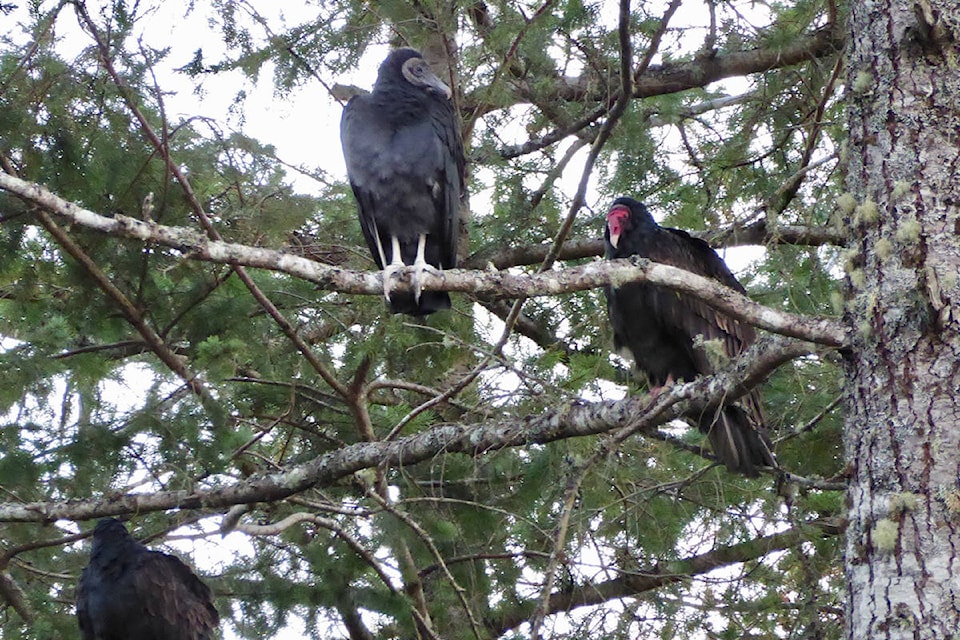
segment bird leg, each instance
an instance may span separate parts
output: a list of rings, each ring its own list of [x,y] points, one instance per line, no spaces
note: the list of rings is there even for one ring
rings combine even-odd
[[[663,384],[658,386],[654,386],[650,388],[649,393],[651,400],[654,400],[662,393],[667,389],[674,385],[675,383],[672,373],[669,373],[667,377]]]
[[[373,236],[375,240],[377,252],[380,259],[379,264],[385,267],[387,263],[384,250],[381,242],[378,229],[375,220],[372,221],[373,232]]]
[[[421,287],[422,272],[429,271],[433,273],[438,273],[438,269],[432,265],[428,264],[425,259],[425,249],[427,234],[420,234],[418,242],[418,247],[416,257],[414,264],[413,283],[415,300],[419,305],[422,290]]]
[[[383,279],[384,296],[388,304],[390,301],[390,284],[392,276],[397,272],[403,269],[406,265],[403,263],[399,241],[396,235],[391,235],[391,244],[392,250],[391,261],[388,265],[384,260]],[[379,247],[379,235],[378,237],[378,247],[382,252],[382,247]]]

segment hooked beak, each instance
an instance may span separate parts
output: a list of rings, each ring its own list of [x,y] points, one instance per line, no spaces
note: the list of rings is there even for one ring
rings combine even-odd
[[[607,229],[609,241],[612,247],[617,248],[619,240],[624,230],[624,222],[630,215],[630,211],[626,207],[620,206],[616,206],[611,209],[607,215]]]
[[[423,80],[430,89],[445,96],[447,99],[451,99],[452,95],[451,89],[437,76],[431,71],[424,75]]]

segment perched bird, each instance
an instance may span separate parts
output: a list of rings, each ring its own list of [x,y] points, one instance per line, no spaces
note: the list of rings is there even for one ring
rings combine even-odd
[[[421,316],[450,307],[449,294],[438,291],[421,292],[420,277],[424,270],[455,268],[460,201],[463,193],[465,159],[456,115],[451,102],[451,89],[434,74],[418,50],[402,48],[391,52],[379,67],[378,77],[370,94],[353,96],[344,109],[341,121],[341,140],[350,184],[358,202],[361,228],[374,259],[383,272],[384,293],[392,312]],[[397,270],[412,264],[415,268],[412,293],[390,293],[390,279]]]
[[[656,390],[677,380],[691,381],[699,375],[713,373],[716,356],[729,358],[739,354],[756,340],[754,329],[692,297],[663,287],[637,282],[607,288],[608,315],[613,328],[616,351],[631,357]],[[607,215],[604,235],[607,260],[636,255],[683,269],[717,281],[741,293],[746,292],[722,260],[707,243],[680,230],[659,226],[643,204],[631,198],[623,197],[616,199]],[[706,409],[698,420],[698,428],[707,435],[716,456],[731,470],[756,477],[758,466],[776,466],[767,435],[758,390],[752,390],[736,404]]]
[[[133,538],[120,521],[111,518],[100,520],[94,530],[91,559],[81,575],[77,591],[77,613],[82,640],[207,640],[213,637],[219,623],[219,615],[211,600],[211,591],[183,562],[173,556],[148,549]]]

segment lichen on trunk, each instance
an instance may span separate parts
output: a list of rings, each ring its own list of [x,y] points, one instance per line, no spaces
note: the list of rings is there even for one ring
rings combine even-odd
[[[846,638],[955,638],[960,625],[960,565],[960,486],[960,335],[956,305],[960,298],[960,181],[957,176],[960,156],[960,76],[957,72],[960,8],[953,0],[885,0],[851,5],[848,67],[849,131],[847,189],[857,206],[842,206],[850,240],[848,319],[858,331],[848,358],[846,449],[850,465],[849,522],[845,569],[848,581]]]

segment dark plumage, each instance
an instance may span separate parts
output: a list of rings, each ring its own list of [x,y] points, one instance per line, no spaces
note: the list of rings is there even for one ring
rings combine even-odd
[[[372,93],[353,97],[345,107],[341,121],[341,139],[349,180],[358,204],[362,231],[376,263],[384,272],[384,293],[392,312],[422,316],[451,306],[447,292],[420,291],[420,272],[432,268],[443,269],[455,267],[460,202],[463,190],[465,162],[457,118],[450,100],[451,90],[432,72],[420,53],[412,49],[404,48],[392,51],[380,66]],[[396,270],[412,263],[417,269],[414,278],[414,293],[390,293],[390,278]]]
[[[173,556],[148,549],[133,538],[122,523],[114,519],[103,519],[95,526],[90,562],[82,572],[77,591],[77,613],[82,640],[209,640],[219,625],[219,615],[212,603],[210,589],[181,561]]]
[[[707,348],[720,347],[727,357],[737,356],[756,340],[754,329],[694,298],[667,288],[640,283],[607,288],[608,314],[613,327],[616,350],[631,356],[639,369],[647,375],[651,385],[658,387],[680,379],[690,381],[699,375],[712,373],[714,368],[707,350],[695,344],[699,335],[703,341],[718,341]],[[642,203],[630,198],[618,198],[613,204],[606,218],[605,237],[606,259],[641,256],[713,279],[741,293],[746,292],[721,259],[707,243],[680,230],[659,226]],[[755,477],[758,466],[776,466],[766,432],[758,392],[752,389],[738,404],[706,409],[698,421],[699,430],[707,434],[716,456],[732,471]]]

